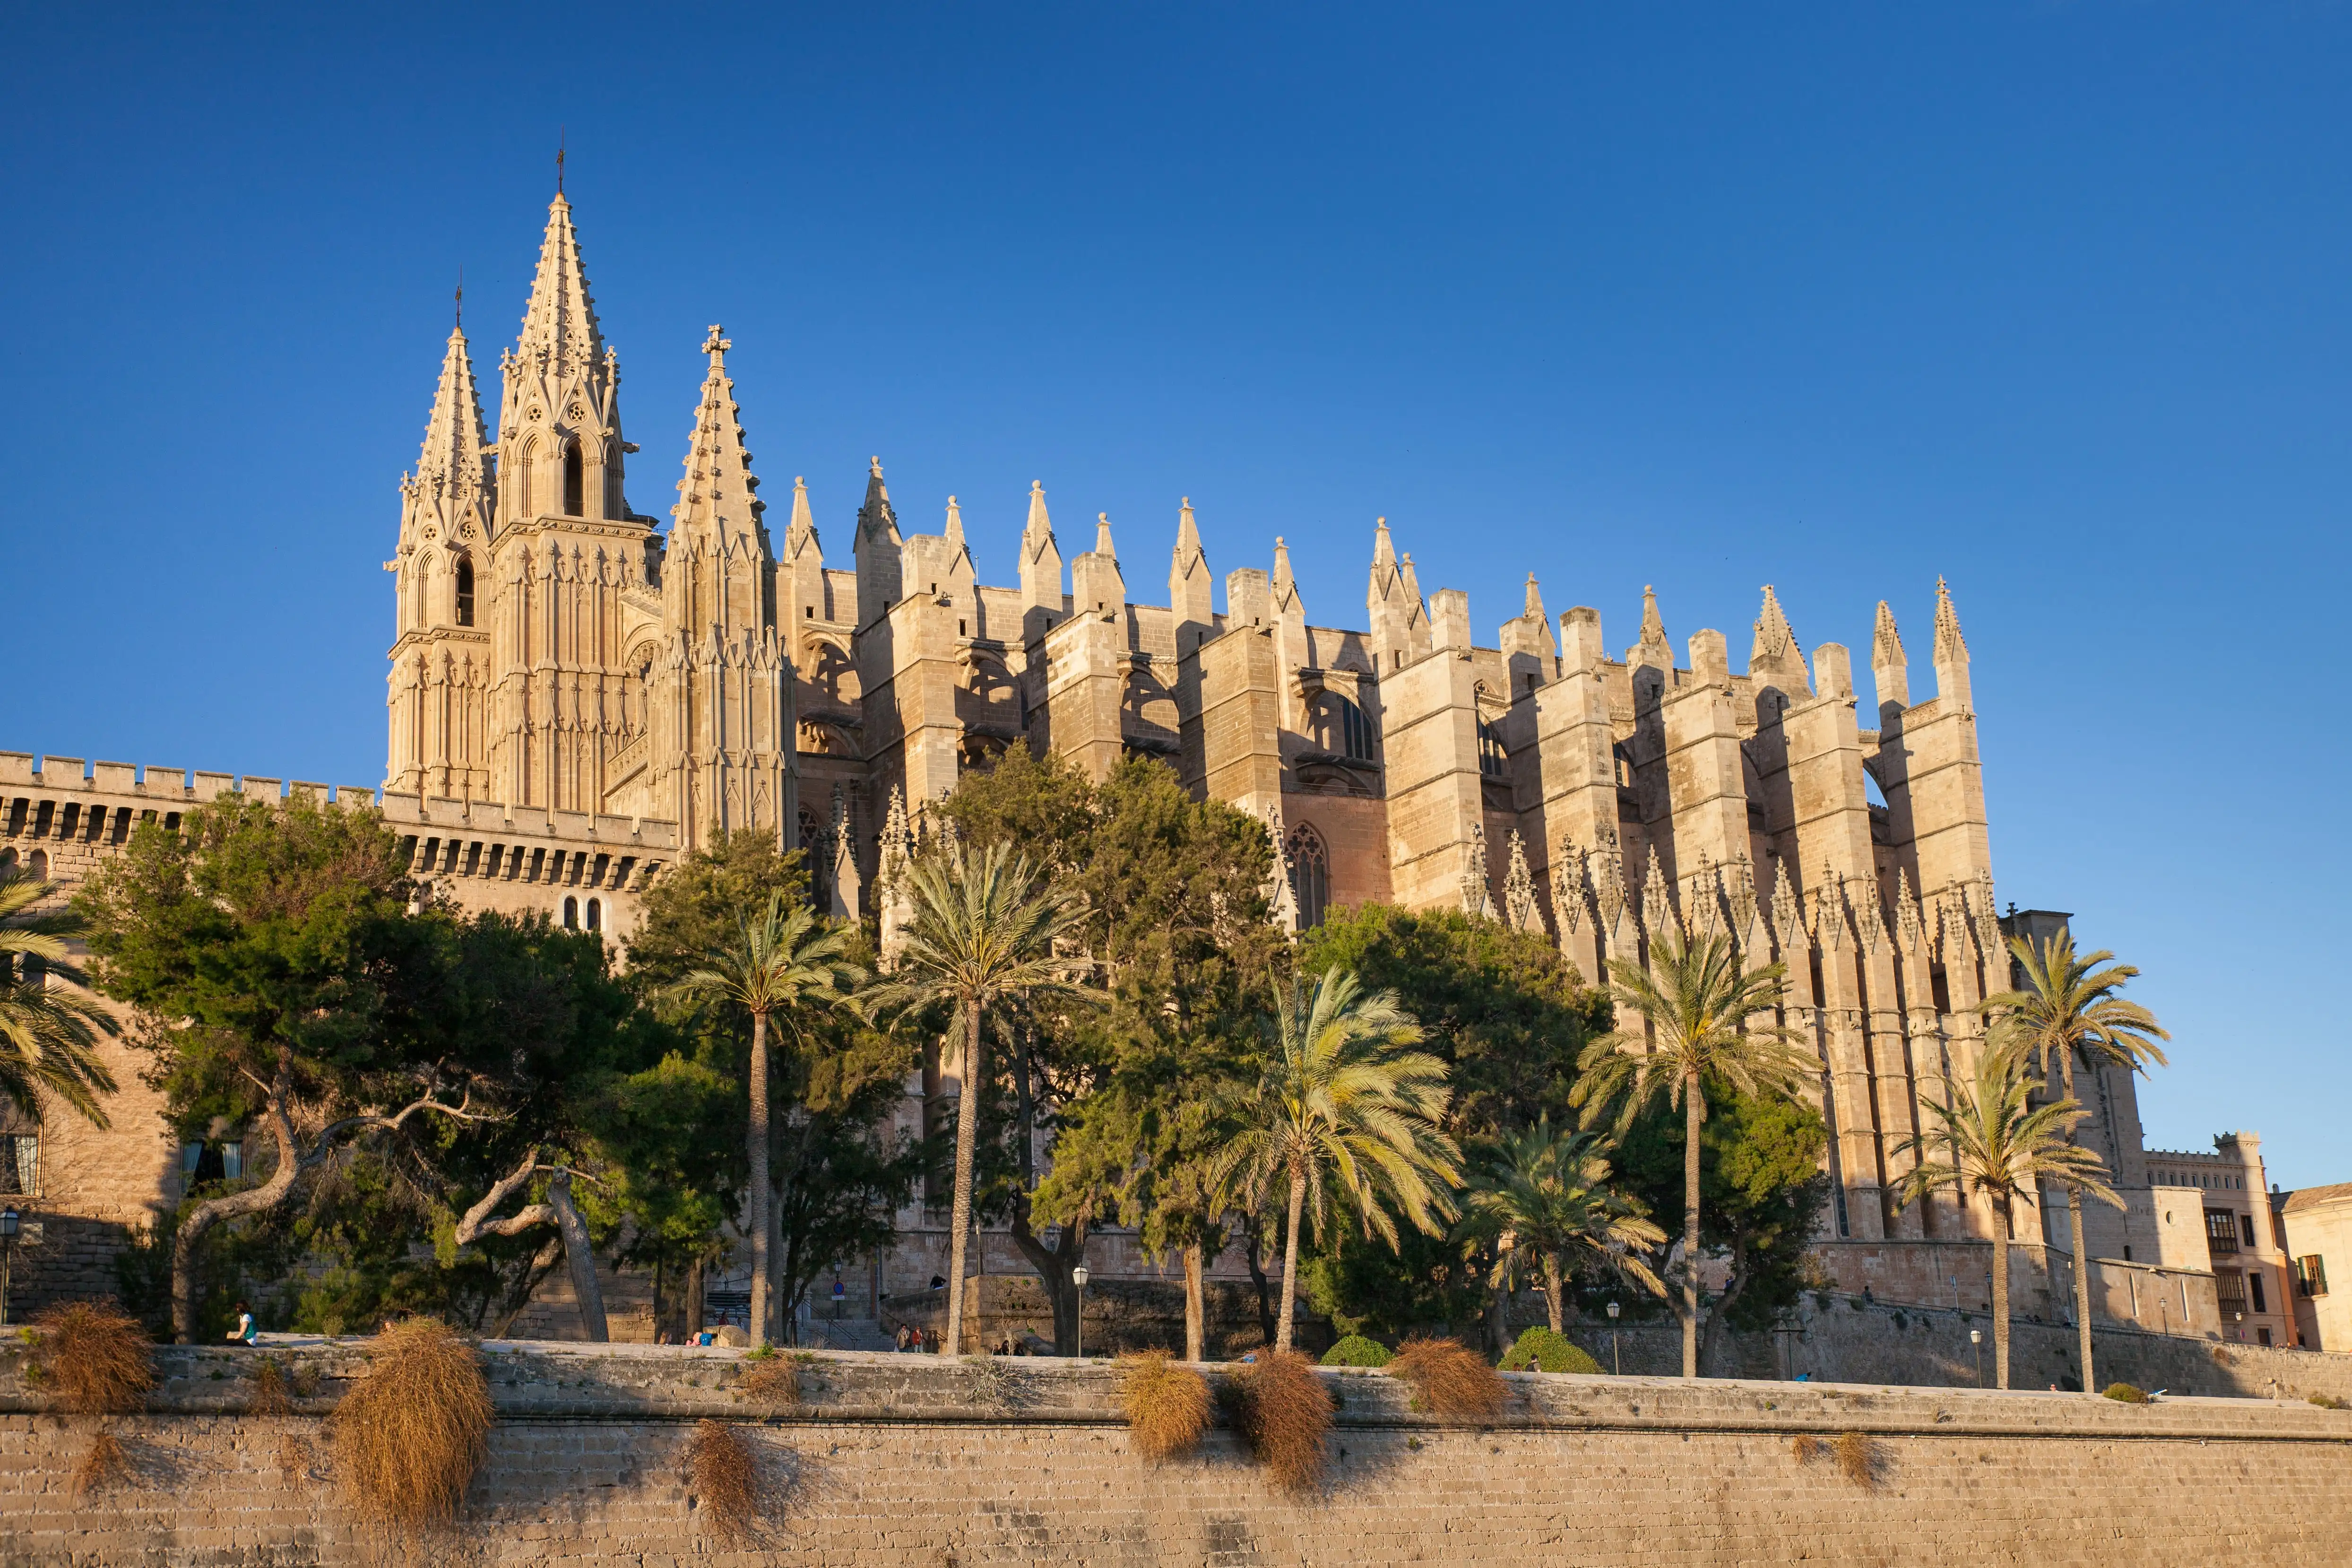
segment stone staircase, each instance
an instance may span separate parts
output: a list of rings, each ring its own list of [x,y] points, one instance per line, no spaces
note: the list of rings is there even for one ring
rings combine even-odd
[[[803,1338],[808,1348],[846,1351],[890,1352],[896,1349],[894,1338],[871,1318],[855,1318],[835,1321],[821,1317],[804,1325]]]

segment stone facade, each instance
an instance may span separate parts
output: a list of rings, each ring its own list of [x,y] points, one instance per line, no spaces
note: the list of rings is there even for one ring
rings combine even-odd
[[[2271,1208],[2287,1259],[2297,1344],[2308,1349],[2336,1352],[2352,1351],[2352,1183],[2272,1194]],[[2335,1281],[2347,1281],[2340,1289]]]
[[[364,1366],[363,1345],[272,1349],[303,1393],[290,1415],[247,1415],[252,1352],[164,1352],[166,1380],[146,1415],[114,1421],[129,1476],[76,1499],[69,1474],[91,1438],[88,1424],[43,1414],[9,1365],[0,1366],[0,1501],[9,1563],[356,1564],[400,1559],[452,1563],[954,1564],[1037,1562],[1154,1564],[1796,1561],[1859,1565],[2000,1562],[2336,1563],[2352,1516],[2340,1477],[2352,1416],[2300,1404],[2172,1398],[2146,1407],[2078,1397],[1840,1385],[1512,1375],[1506,1414],[1486,1427],[1449,1424],[1410,1410],[1405,1385],[1377,1372],[1325,1375],[1339,1406],[1324,1484],[1306,1497],[1278,1491],[1221,1424],[1192,1456],[1154,1464],[1137,1456],[1117,1411],[1118,1373],[1102,1364],[997,1363],[998,1377],[919,1357],[823,1355],[801,1369],[802,1402],[782,1411],[745,1401],[735,1353],[488,1346],[496,1426],[456,1528],[404,1545],[357,1525],[338,1494],[327,1413]],[[731,1544],[715,1536],[693,1485],[685,1444],[703,1415],[733,1422],[759,1459],[770,1503],[756,1538]],[[1843,1438],[1859,1464],[1849,1473],[1827,1451]]]

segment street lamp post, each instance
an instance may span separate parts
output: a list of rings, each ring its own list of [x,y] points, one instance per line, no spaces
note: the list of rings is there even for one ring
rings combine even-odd
[[[1075,1329],[1075,1337],[1077,1357],[1083,1360],[1083,1316],[1084,1289],[1089,1278],[1089,1270],[1081,1263],[1071,1269],[1071,1278],[1077,1293],[1077,1308]]]
[[[1607,1312],[1612,1323],[1612,1362],[1615,1375],[1622,1375],[1622,1362],[1617,1324],[1621,1310],[1620,1303],[1612,1299],[1607,1305]]]
[[[7,1310],[14,1247],[18,1238],[22,1216],[14,1205],[0,1208],[0,1327],[7,1323]]]
[[[1975,1359],[1977,1386],[1982,1388],[1981,1344],[1982,1341],[1982,1333],[1981,1330],[1971,1328],[1969,1336]]]

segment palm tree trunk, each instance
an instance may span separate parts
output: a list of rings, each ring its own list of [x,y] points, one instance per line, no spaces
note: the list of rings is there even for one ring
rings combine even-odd
[[[1186,1362],[1199,1363],[1205,1360],[1204,1248],[1197,1242],[1183,1247]]]
[[[1291,1348],[1295,1306],[1299,1234],[1307,1184],[1305,1173],[1294,1171],[1291,1174],[1285,1239],[1285,1253],[1279,1315],[1276,1325],[1275,1350],[1286,1351]]]
[[[1550,1331],[1555,1333],[1564,1333],[1565,1310],[1562,1300],[1562,1273],[1558,1254],[1547,1251],[1541,1256],[1547,1280],[1548,1312]]]
[[[2092,1325],[2086,1249],[2084,1232],[2081,1194],[2077,1186],[2067,1183],[2070,1240],[2073,1250],[2074,1289],[2078,1330],[2082,1389],[2087,1393],[2097,1386],[2094,1380]],[[2061,1059],[2065,1099],[2075,1100],[2074,1055],[2070,1049]],[[2068,1142],[2076,1142],[2076,1130],[2068,1129]]]
[[[1683,1378],[1694,1381],[1698,1375],[1700,1183],[1700,1143],[1704,1110],[1697,1079],[1695,1074],[1685,1085],[1686,1132],[1685,1167],[1685,1188],[1684,1262]]]
[[[974,1175],[980,1116],[981,1039],[981,1013],[977,1001],[966,1005],[966,1037],[961,1069],[951,1220],[947,1321],[944,1331],[943,1352],[950,1357],[960,1354],[964,1304],[967,1241],[971,1224]]]
[[[747,1135],[747,1152],[750,1168],[750,1188],[746,1227],[751,1239],[751,1268],[749,1335],[754,1348],[769,1343],[769,1128],[767,1018],[764,1012],[754,1011],[750,1074],[750,1124]]]
[[[2011,1195],[2004,1190],[1996,1198],[1999,1223],[1992,1245],[1993,1323],[1996,1350],[1996,1386],[2006,1391],[2010,1386],[2009,1242],[2011,1230]]]

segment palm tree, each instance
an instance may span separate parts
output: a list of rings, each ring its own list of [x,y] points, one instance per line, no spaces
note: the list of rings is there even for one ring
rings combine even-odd
[[[808,1003],[829,1007],[847,1002],[865,973],[842,956],[854,930],[845,923],[827,928],[806,904],[787,905],[783,892],[773,893],[761,920],[740,915],[738,941],[707,953],[708,967],[693,971],[666,991],[682,1001],[733,1005],[751,1014],[752,1031],[749,1076],[750,1112],[747,1148],[750,1167],[748,1226],[752,1245],[751,1335],[755,1348],[768,1342],[770,1207],[769,1172],[770,1138],[768,1024],[771,1016]]]
[[[1996,1038],[2017,1046],[2046,1080],[2053,1061],[2062,1077],[2064,1099],[2077,1101],[2074,1075],[2078,1063],[2094,1073],[2114,1067],[2138,1072],[2149,1060],[2163,1066],[2168,1059],[2156,1041],[2170,1037],[2147,1009],[2117,994],[2125,984],[2140,973],[2134,966],[2112,963],[2113,953],[2104,949],[2077,958],[2070,931],[2063,931],[2040,943],[2015,937],[2009,943],[2024,978],[2024,986],[1987,998],[1979,1006],[1991,1016]],[[2083,1388],[2095,1389],[2090,1295],[2080,1191],[2070,1184],[2066,1188]]]
[[[1611,963],[1612,994],[1622,1021],[1618,1028],[1591,1043],[1579,1058],[1580,1078],[1570,1094],[1589,1126],[1614,1103],[1620,1136],[1649,1104],[1662,1096],[1685,1116],[1685,1197],[1682,1278],[1683,1377],[1696,1379],[1698,1361],[1701,1130],[1706,1114],[1707,1084],[1726,1084],[1748,1096],[1794,1098],[1797,1086],[1819,1070],[1814,1058],[1792,1046],[1796,1034],[1769,1020],[1781,997],[1783,965],[1748,971],[1728,937],[1711,935],[1686,942],[1669,935],[1653,944],[1648,970],[1624,959]]]
[[[81,916],[67,909],[35,913],[33,906],[55,890],[53,885],[10,867],[0,870],[0,1094],[20,1115],[37,1121],[50,1097],[64,1101],[99,1128],[109,1124],[99,1096],[114,1092],[117,1084],[95,1051],[97,1036],[119,1034],[117,1021],[88,994],[84,972],[70,963],[68,940],[85,929]]]
[[[1452,1210],[1446,1191],[1460,1183],[1459,1151],[1439,1125],[1450,1104],[1449,1068],[1437,1056],[1408,1049],[1423,1037],[1422,1027],[1401,1007],[1393,992],[1366,993],[1355,975],[1334,967],[1309,991],[1302,976],[1279,994],[1276,1048],[1255,1089],[1238,1107],[1239,1131],[1217,1164],[1215,1182],[1232,1179],[1254,1210],[1277,1177],[1286,1182],[1287,1200],[1280,1312],[1276,1324],[1276,1350],[1290,1349],[1302,1216],[1311,1219],[1320,1237],[1331,1192],[1358,1215],[1367,1233],[1396,1245],[1399,1234],[1388,1208],[1393,1204],[1418,1228],[1433,1236]]]
[[[865,1006],[875,1015],[946,1005],[956,1014],[964,1032],[953,1191],[945,1354],[960,1354],[967,1242],[971,1226],[983,1070],[982,1015],[1011,994],[1024,993],[1032,1003],[1056,1000],[1092,1005],[1099,994],[1072,978],[1077,964],[1055,954],[1056,942],[1074,933],[1086,913],[1072,885],[1046,880],[1045,871],[1002,843],[971,852],[952,838],[913,864],[907,877],[915,913],[890,975],[867,991]]]
[[[2022,1050],[2013,1045],[1989,1049],[1979,1062],[1974,1086],[1954,1083],[1949,1105],[1925,1102],[1941,1130],[1912,1138],[1903,1146],[1921,1161],[1901,1180],[1897,1201],[1906,1204],[1947,1186],[1975,1189],[1991,1197],[2000,1221],[1992,1244],[1993,1310],[1998,1387],[2009,1387],[2009,1247],[2012,1205],[2020,1197],[2030,1205],[2041,1179],[2051,1177],[2122,1208],[2123,1202],[2102,1179],[2105,1168],[2095,1153],[2074,1143],[2071,1133],[2086,1114],[2071,1098],[2032,1108],[2029,1102],[2032,1081]]]
[[[1537,1123],[1504,1133],[1473,1169],[1455,1239],[1496,1247],[1498,1256],[1489,1281],[1496,1289],[1508,1289],[1523,1259],[1534,1258],[1546,1280],[1550,1330],[1565,1331],[1564,1279],[1570,1256],[1590,1257],[1664,1298],[1667,1288],[1639,1257],[1642,1250],[1664,1243],[1666,1233],[1638,1212],[1631,1201],[1607,1185],[1612,1170],[1600,1135],[1578,1131],[1554,1131],[1546,1114]]]

